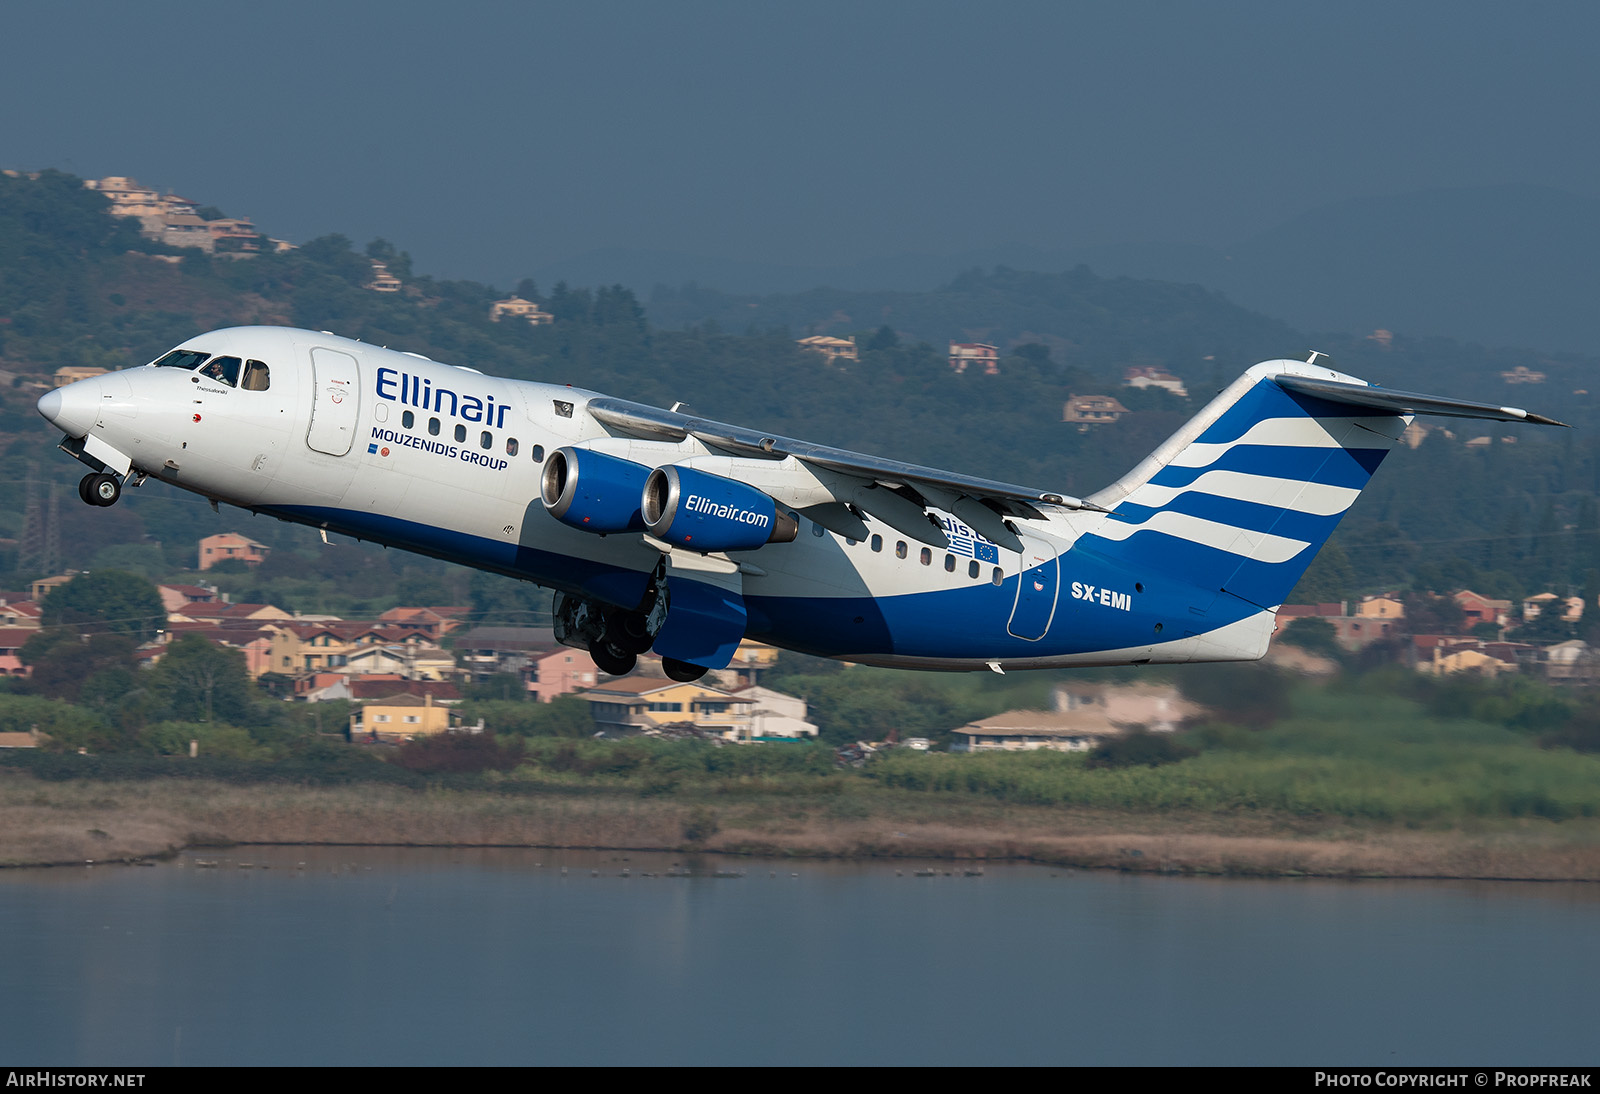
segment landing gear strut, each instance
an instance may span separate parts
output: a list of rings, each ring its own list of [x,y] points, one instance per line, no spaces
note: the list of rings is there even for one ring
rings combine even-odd
[[[626,675],[636,667],[638,655],[650,649],[665,613],[664,597],[657,598],[652,590],[648,607],[641,611],[628,610],[585,598],[557,593],[553,615],[556,640],[564,644],[589,651],[599,669],[609,675]],[[658,599],[662,610],[656,611]]]
[[[87,504],[102,507],[111,506],[119,500],[122,489],[121,484],[115,476],[102,473],[91,473],[81,479],[79,485],[80,498]]]

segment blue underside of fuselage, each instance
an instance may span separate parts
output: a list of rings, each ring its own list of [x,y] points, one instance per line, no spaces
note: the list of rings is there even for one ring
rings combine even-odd
[[[1017,575],[998,586],[988,582],[950,589],[888,596],[745,596],[749,636],[787,648],[833,657],[894,657],[982,661],[1091,655],[1101,651],[1131,649],[1207,632],[1255,614],[1260,608],[1225,594],[1205,593],[1182,585],[1164,589],[1161,576],[1130,573],[1094,552],[1071,550],[1060,556],[1060,585],[1049,629],[1036,642],[1018,638],[1007,630],[1017,596]],[[330,507],[272,506],[259,511],[313,526],[586,595],[626,607],[638,605],[646,591],[650,575],[584,558],[551,552],[394,517]],[[1108,605],[1095,597],[1074,597],[1074,587],[1112,590],[1127,596],[1127,608]]]

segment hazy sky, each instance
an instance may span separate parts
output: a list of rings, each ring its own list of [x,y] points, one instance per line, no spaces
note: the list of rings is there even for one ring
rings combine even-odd
[[[381,234],[413,253],[419,271],[507,283],[535,268],[600,247],[667,249],[735,259],[819,266],[902,252],[946,253],[1018,241],[1044,247],[1155,240],[1226,244],[1329,200],[1449,185],[1526,182],[1597,194],[1600,5],[1418,0],[1369,4],[1068,2],[730,2],[422,3],[18,3],[0,6],[0,166],[126,174],[252,219],[268,233],[298,241],[339,230],[361,242]]]

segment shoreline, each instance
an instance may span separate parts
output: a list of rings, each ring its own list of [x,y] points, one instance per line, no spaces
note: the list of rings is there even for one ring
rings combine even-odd
[[[1183,876],[1516,881],[1600,881],[1600,821],[1500,820],[1438,830],[1354,824],[1339,818],[1127,814],[898,793],[840,796],[701,796],[689,801],[624,792],[510,797],[487,791],[409,791],[371,786],[324,788],[186,782],[48,783],[30,779],[0,779],[0,866],[15,868],[114,863],[169,858],[192,850],[244,846],[521,848],[714,854],[779,859],[917,859],[956,862],[1027,862],[1060,867]]]

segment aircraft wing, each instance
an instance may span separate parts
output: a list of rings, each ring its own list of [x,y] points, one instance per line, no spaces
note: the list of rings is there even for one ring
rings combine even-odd
[[[835,484],[832,503],[803,509],[814,521],[839,533],[859,538],[866,532],[854,510],[865,510],[918,540],[947,547],[948,539],[929,519],[924,509],[932,505],[957,515],[990,540],[1011,546],[1019,540],[1003,521],[1004,516],[1041,518],[1040,504],[1071,509],[1100,509],[1080,499],[1048,491],[942,470],[790,438],[611,397],[599,397],[586,404],[589,412],[606,427],[639,437],[677,441],[692,436],[710,448],[737,457],[776,461],[792,458],[823,474],[823,481]]]
[[[1423,414],[1564,426],[1562,422],[1519,408],[1498,406],[1398,390],[1380,386],[1319,379],[1285,374],[1274,377],[1279,386],[1289,390],[1339,403],[1376,408],[1402,414]]]

